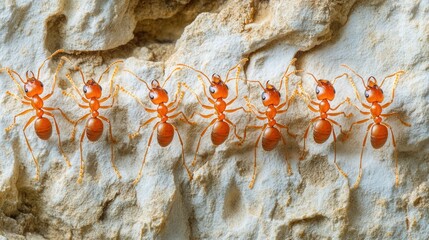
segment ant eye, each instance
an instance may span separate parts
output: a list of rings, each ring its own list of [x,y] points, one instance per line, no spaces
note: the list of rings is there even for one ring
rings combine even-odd
[[[380,88],[381,93],[383,93],[383,90]]]
[[[264,91],[261,96],[262,100],[265,100],[266,98],[266,93]]]
[[[316,94],[319,94],[320,92],[320,91],[319,87],[316,87]]]
[[[151,93],[149,93],[149,95],[150,99],[154,99],[154,95]]]
[[[42,89],[44,86],[42,82],[41,85]]]
[[[24,88],[24,89],[27,94],[28,90],[25,86]]]
[[[335,95],[336,91],[336,90],[334,89],[333,91]]]
[[[100,85],[100,89],[102,92],[102,87]]]
[[[365,92],[365,97],[368,98],[369,97],[369,93],[367,92]]]
[[[166,94],[168,95],[168,92],[164,89],[163,89]]]
[[[212,86],[210,86],[209,89],[210,93],[213,93],[211,94],[215,93],[216,89]]]
[[[83,92],[86,93],[87,93],[87,87],[85,85],[83,88]]]

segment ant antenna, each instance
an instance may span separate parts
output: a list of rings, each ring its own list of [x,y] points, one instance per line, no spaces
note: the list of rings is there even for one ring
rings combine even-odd
[[[351,71],[362,80],[363,85],[367,90],[367,87],[362,76],[360,75],[354,70],[350,67],[344,64],[342,64],[340,65],[350,70]]]
[[[144,83],[149,91],[151,90],[151,89],[146,81],[139,77],[133,72],[131,70],[125,69],[124,70],[124,71],[129,73],[139,80]]]
[[[165,85],[168,80],[172,77],[173,73],[177,71],[183,69],[179,67],[176,67],[169,75],[164,81],[162,85],[162,87],[163,89]]]
[[[211,81],[208,76],[201,71],[198,70],[190,66],[183,64],[177,64],[177,66],[181,66],[186,67],[196,72],[201,74],[202,75],[208,80],[209,84],[211,84]]]
[[[109,71],[112,66],[119,63],[123,63],[125,61],[121,60],[118,60],[110,64],[100,76],[98,82],[98,84],[101,82],[102,78],[103,75]]]

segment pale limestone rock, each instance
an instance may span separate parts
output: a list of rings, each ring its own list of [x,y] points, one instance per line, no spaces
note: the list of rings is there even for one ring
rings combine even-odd
[[[355,69],[366,78],[373,74],[378,80],[400,69],[407,71],[399,81],[394,102],[386,111],[399,112],[401,117],[412,124],[411,129],[402,125],[393,117],[385,120],[393,127],[399,152],[400,187],[394,187],[394,153],[390,139],[382,149],[374,151],[368,142],[364,155],[364,171],[360,188],[352,192],[349,187],[357,177],[360,151],[367,124],[357,126],[348,140],[337,144],[337,160],[349,176],[349,181],[338,173],[333,162],[332,137],[323,145],[315,144],[310,133],[308,140],[308,153],[304,161],[298,161],[304,129],[314,115],[299,97],[286,114],[277,116],[278,123],[287,124],[300,136],[295,140],[284,133],[288,145],[266,153],[259,145],[257,152],[257,176],[254,190],[247,189],[252,173],[253,147],[258,131],[251,131],[246,142],[240,147],[232,133],[225,144],[214,147],[210,140],[210,130],[203,139],[191,183],[181,164],[181,149],[176,135],[170,147],[160,148],[154,138],[139,184],[135,188],[131,184],[138,172],[153,124],[144,129],[136,139],[130,140],[127,135],[154,114],[146,113],[136,101],[127,95],[120,93],[115,108],[99,111],[113,122],[116,162],[123,178],[118,180],[110,165],[110,147],[106,130],[100,141],[95,143],[84,142],[85,178],[82,185],[75,184],[79,168],[79,143],[70,141],[71,126],[58,114],[63,146],[73,165],[68,169],[58,150],[56,134],[49,141],[41,141],[34,134],[32,126],[27,130],[33,149],[41,164],[41,182],[34,182],[35,169],[21,131],[29,115],[18,119],[18,125],[9,133],[0,131],[2,156],[0,160],[0,238],[15,239],[57,239],[62,238],[85,239],[190,239],[387,239],[425,239],[429,234],[428,181],[429,103],[429,26],[429,4],[425,1],[408,1],[401,3],[386,1],[260,1],[226,1],[185,1],[87,1],[76,3],[61,1],[7,1],[0,4],[1,66],[10,66],[22,74],[27,70],[37,71],[38,66],[49,53],[61,47],[68,51],[68,57],[83,68],[86,78],[97,77],[113,60],[124,59],[124,66],[148,81],[156,79],[161,82],[177,63],[185,63],[200,69],[210,76],[215,72],[225,77],[226,71],[245,57],[251,58],[244,66],[242,77],[267,81],[277,86],[285,69],[293,57],[297,58],[296,67],[315,74],[317,78],[331,79],[349,70],[339,66],[344,63]],[[62,71],[54,97],[45,102],[46,106],[62,107],[74,120],[88,112],[60,92],[73,90],[64,75],[73,68],[67,64]],[[18,92],[8,75],[1,73],[1,88],[0,129],[6,128],[12,121],[12,116],[25,109],[4,91]],[[179,120],[172,120],[184,139],[186,162],[190,165],[200,133],[211,120],[194,117],[197,125],[191,126]],[[183,70],[174,75],[166,87],[171,101],[179,80],[185,82],[206,102],[201,85],[193,71]],[[146,107],[153,108],[145,85],[121,71],[115,81],[142,99]],[[260,99],[261,89],[258,85],[239,81],[239,95],[248,97],[260,109],[264,109]],[[314,97],[314,83],[308,75],[300,73],[291,77],[288,85],[290,95],[302,79],[305,91]],[[355,94],[347,81],[340,79],[335,85],[337,93],[333,106],[348,97],[357,104]],[[240,136],[246,124],[258,125],[265,123],[239,111],[226,116],[237,124]],[[189,115],[195,111],[207,113],[187,91],[179,109]],[[58,61],[57,57],[43,68],[42,77],[48,93]],[[343,111],[355,113],[352,118],[334,117],[338,122],[348,128],[352,122],[363,118],[354,108],[345,106]],[[288,176],[284,158],[287,153],[294,175]],[[384,86],[387,102],[390,98],[392,82],[388,80]],[[364,91],[360,80],[353,76],[360,95]],[[230,100],[235,95],[235,81],[230,81]],[[74,73],[73,77],[80,90],[82,86],[79,74]],[[245,101],[240,97],[231,107],[245,106]],[[109,89],[106,77],[101,84],[105,93]],[[83,129],[82,122],[78,127],[77,139]]]

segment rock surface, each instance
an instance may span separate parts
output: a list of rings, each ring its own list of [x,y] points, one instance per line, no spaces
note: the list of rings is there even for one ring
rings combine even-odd
[[[138,172],[153,125],[144,128],[137,138],[130,140],[128,135],[151,116],[134,99],[120,92],[114,107],[99,112],[111,120],[115,139],[115,160],[123,179],[118,179],[111,167],[107,125],[101,139],[94,143],[84,140],[85,178],[81,185],[76,183],[79,170],[79,137],[85,123],[79,123],[75,141],[71,141],[72,126],[58,115],[63,147],[73,166],[67,167],[58,149],[56,132],[47,142],[38,139],[31,125],[27,130],[32,147],[41,164],[41,181],[34,181],[35,168],[21,131],[30,115],[19,117],[17,126],[9,132],[0,131],[2,155],[0,159],[0,236],[9,239],[139,239],[412,239],[427,239],[429,230],[429,2],[424,0],[396,1],[371,0],[365,1],[210,1],[204,0],[78,1],[9,1],[0,3],[0,64],[24,74],[28,70],[36,71],[42,61],[57,48],[65,48],[67,57],[84,69],[86,78],[97,77],[114,60],[125,59],[123,68],[132,70],[145,80],[163,79],[180,63],[191,65],[210,75],[217,73],[224,77],[228,69],[245,57],[251,59],[244,66],[241,77],[266,81],[278,86],[283,73],[292,58],[297,57],[296,68],[313,73],[317,78],[331,79],[349,70],[339,66],[346,63],[366,78],[372,75],[381,80],[386,76],[401,69],[406,72],[399,80],[393,103],[385,112],[398,112],[401,118],[413,125],[408,129],[394,117],[385,120],[392,126],[396,138],[399,160],[400,186],[395,188],[394,155],[391,139],[381,150],[373,150],[368,142],[364,155],[362,182],[357,190],[349,190],[357,176],[361,147],[367,125],[358,125],[346,141],[337,141],[337,160],[350,179],[343,178],[334,166],[332,137],[324,144],[315,144],[310,133],[306,158],[299,162],[299,153],[303,146],[302,137],[310,119],[317,115],[308,110],[301,98],[296,99],[287,113],[277,116],[278,123],[289,125],[291,132],[299,134],[295,140],[285,133],[287,147],[279,146],[269,153],[257,148],[257,177],[253,190],[247,188],[252,175],[253,147],[258,131],[251,131],[246,142],[240,146],[232,133],[224,145],[212,146],[208,132],[202,141],[192,182],[180,164],[181,149],[176,135],[170,147],[162,148],[154,141],[149,151],[142,178],[136,188],[131,184]],[[60,107],[75,120],[88,112],[60,91],[72,92],[72,87],[64,76],[71,71],[76,84],[81,88],[80,76],[67,64],[60,73],[54,97],[45,102],[45,106]],[[1,73],[0,130],[12,124],[13,116],[27,108],[4,92],[19,92],[6,73]],[[171,121],[181,132],[185,145],[185,155],[188,166],[192,161],[199,135],[210,120],[195,116],[196,126],[191,126],[178,119]],[[146,86],[121,70],[114,81],[138,96],[146,107],[152,107]],[[188,69],[174,75],[166,88],[172,100],[179,80],[185,82],[207,103],[196,74]],[[240,96],[246,96],[260,109],[264,109],[260,99],[261,89],[255,84],[238,81],[240,97],[231,107],[245,106],[247,102]],[[289,96],[303,81],[303,88],[314,97],[314,82],[307,74],[299,73],[289,78]],[[239,136],[243,133],[245,125],[259,125],[265,123],[240,111],[226,114],[237,125]],[[340,78],[335,85],[337,91],[334,107],[348,96],[354,104],[358,101],[348,81]],[[189,91],[185,93],[180,109],[188,116],[195,111],[207,114]],[[43,67],[41,79],[49,92],[59,59],[57,57]],[[347,129],[351,123],[365,117],[346,104],[343,110],[354,114],[353,118],[333,117]],[[391,98],[392,79],[383,86],[387,101]],[[286,152],[294,175],[288,175],[284,158]],[[352,75],[360,94],[364,89],[358,77]],[[109,87],[106,78],[101,84],[107,93]],[[335,128],[340,140],[346,138]],[[236,90],[232,80],[229,89]],[[228,99],[236,95],[232,91]]]

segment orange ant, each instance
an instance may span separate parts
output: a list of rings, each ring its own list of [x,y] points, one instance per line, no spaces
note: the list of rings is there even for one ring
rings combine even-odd
[[[26,73],[26,81],[23,80],[19,73],[9,68],[5,68],[9,76],[15,83],[18,88],[22,98],[8,91],[6,93],[19,101],[25,105],[30,105],[32,107],[14,116],[13,123],[5,129],[8,133],[16,124],[16,118],[29,113],[35,110],[36,114],[29,119],[23,128],[23,132],[27,146],[31,154],[36,167],[36,174],[35,179],[39,181],[40,171],[39,162],[35,156],[31,147],[25,131],[30,124],[34,121],[35,132],[40,139],[47,140],[52,136],[52,125],[49,119],[43,116],[45,114],[53,119],[58,137],[58,143],[59,149],[69,168],[71,166],[70,162],[64,152],[61,145],[60,131],[55,116],[50,112],[57,109],[68,122],[73,123],[60,108],[44,107],[44,101],[52,97],[56,86],[57,75],[64,63],[62,60],[58,65],[55,74],[51,92],[43,97],[39,96],[44,92],[44,86],[40,79],[41,69],[48,60],[60,53],[65,51],[61,49],[53,53],[52,55],[45,59],[39,68],[36,77],[32,71]],[[18,82],[12,74],[16,75],[24,85],[23,90]]]
[[[302,86],[302,82],[298,85],[301,91],[300,95],[307,97],[303,99],[308,100],[308,108],[312,111],[320,114],[320,115],[311,119],[305,131],[303,139],[303,148],[300,160],[304,159],[306,147],[306,140],[310,128],[313,124],[313,138],[316,143],[319,144],[326,142],[329,137],[333,134],[334,146],[334,163],[340,173],[347,179],[347,174],[341,169],[336,160],[336,135],[332,124],[339,126],[341,133],[345,134],[341,125],[335,121],[329,118],[329,116],[337,116],[341,114],[348,118],[354,115],[352,114],[348,115],[344,112],[327,113],[331,110],[335,111],[342,105],[347,102],[349,102],[349,98],[347,98],[336,106],[332,108],[330,104],[330,101],[334,100],[336,92],[334,86],[336,80],[348,74],[343,74],[334,78],[332,84],[329,80],[317,79],[312,73],[307,73],[312,77],[316,84],[316,88],[315,90],[317,99],[321,102],[315,102],[305,91]],[[316,108],[312,106],[316,106]]]
[[[396,142],[394,136],[393,131],[391,126],[383,121],[382,117],[388,117],[397,115],[400,113],[394,112],[382,114],[382,110],[390,106],[394,99],[395,90],[399,80],[400,75],[405,73],[403,70],[399,71],[385,77],[379,86],[375,77],[371,76],[368,79],[367,84],[365,84],[363,77],[356,73],[353,69],[348,66],[343,64],[342,66],[348,69],[361,79],[365,90],[364,94],[367,101],[371,106],[368,105],[363,102],[353,82],[351,81],[356,95],[359,101],[364,108],[369,109],[369,111],[364,111],[354,104],[351,104],[364,115],[371,115],[370,117],[353,123],[350,127],[349,132],[351,131],[354,125],[364,123],[372,119],[374,122],[368,125],[363,142],[360,156],[359,173],[358,177],[351,189],[356,189],[359,185],[362,174],[362,163],[363,153],[369,131],[371,131],[371,144],[374,149],[378,149],[383,147],[388,137],[388,127],[392,135],[392,139],[395,155],[395,185],[398,186],[399,182],[398,159],[396,146]],[[386,79],[390,78],[395,77],[392,89],[392,96],[390,101],[380,106],[384,99],[384,94],[382,88],[381,88]],[[398,118],[403,125],[410,127],[411,125],[399,118]]]
[[[257,126],[249,125],[245,127],[242,143],[245,141],[247,128],[262,129],[256,141],[254,148],[254,156],[253,173],[249,188],[252,189],[256,178],[256,163],[257,149],[259,141],[262,135],[262,148],[266,151],[272,151],[277,145],[281,138],[281,140],[286,147],[286,142],[283,136],[276,126],[283,129],[286,129],[289,136],[296,138],[296,135],[289,132],[289,128],[287,125],[283,125],[276,122],[275,118],[277,114],[287,113],[292,101],[297,93],[296,89],[288,99],[288,86],[289,76],[295,73],[301,72],[303,70],[295,70],[289,73],[288,72],[291,65],[293,65],[296,60],[294,57],[290,63],[280,81],[280,86],[278,90],[272,85],[267,80],[266,84],[265,88],[260,81],[254,80],[246,80],[249,82],[253,82],[258,83],[263,90],[261,97],[263,105],[268,108],[264,111],[259,111],[256,106],[252,105],[247,97],[244,98],[247,102],[247,105],[252,113],[254,113],[259,120],[265,120],[269,121],[262,126]],[[283,84],[283,80],[285,80],[285,87],[286,91],[285,102],[281,103],[280,104],[281,96],[280,92]],[[286,154],[285,159],[287,164],[288,174],[292,175],[292,170]]]
[[[202,107],[206,109],[215,110],[215,113],[204,115],[206,114],[197,113],[200,117],[207,119],[217,114],[217,115],[201,133],[197,146],[192,165],[195,166],[198,153],[201,141],[202,138],[208,129],[213,125],[213,129],[211,135],[211,140],[214,145],[219,145],[225,142],[229,135],[230,129],[229,124],[234,127],[234,134],[240,142],[242,138],[237,134],[236,125],[227,118],[224,113],[232,113],[241,110],[248,112],[247,110],[242,107],[231,109],[225,109],[237,100],[238,96],[238,81],[242,62],[243,64],[249,59],[242,59],[239,64],[229,69],[226,75],[226,80],[222,81],[221,77],[216,74],[212,74],[212,80],[210,80],[206,74],[194,68],[184,64],[178,64],[178,66],[186,67],[200,74],[206,78],[209,83],[209,87],[210,97],[206,91],[206,87],[200,75],[197,76],[203,86],[204,93],[208,101],[214,106],[210,106],[203,103],[196,92],[192,90],[189,86],[183,83],[183,86],[190,90]],[[228,97],[229,89],[227,85],[228,81],[236,79],[236,96],[226,103],[225,100]],[[229,74],[236,68],[236,78],[229,78]],[[195,111],[191,116],[192,119],[195,114]]]
[[[185,162],[183,141],[179,132],[175,126],[167,122],[169,119],[173,119],[181,115],[188,124],[192,124],[182,111],[176,113],[170,116],[167,115],[174,112],[178,107],[183,97],[183,92],[181,92],[181,82],[178,83],[177,90],[175,94],[175,98],[172,102],[168,103],[169,99],[168,94],[164,87],[168,80],[172,77],[173,73],[181,68],[175,68],[165,80],[161,86],[157,80],[152,80],[150,88],[146,81],[136,75],[136,74],[129,70],[124,70],[132,75],[137,79],[144,83],[149,91],[149,97],[152,103],[159,106],[155,109],[146,108],[141,100],[136,96],[119,85],[119,89],[135,99],[140,104],[144,107],[145,111],[149,113],[158,113],[158,116],[149,119],[139,126],[138,130],[133,134],[129,134],[131,139],[137,136],[142,128],[149,124],[156,119],[160,119],[154,126],[151,134],[148,143],[137,178],[134,180],[133,184],[136,185],[142,177],[142,171],[146,160],[147,154],[151,144],[153,136],[155,130],[157,130],[157,141],[161,147],[165,147],[169,146],[173,139],[175,130],[177,134],[182,148],[182,164],[186,170],[191,181],[193,177]],[[172,106],[176,104],[176,106]]]
[[[113,80],[118,70],[118,66],[115,66],[113,73],[110,80],[110,84],[109,95],[101,99],[102,93],[102,88],[100,85],[103,75],[107,73],[113,65],[124,62],[122,60],[118,60],[109,65],[100,76],[97,82],[91,78],[85,82],[84,74],[79,66],[75,66],[75,70],[79,70],[83,84],[83,95],[79,90],[74,81],[69,73],[65,75],[74,89],[79,95],[85,104],[80,104],[74,94],[63,91],[63,94],[72,98],[77,103],[80,108],[89,109],[90,113],[85,114],[74,123],[71,140],[74,141],[77,124],[82,121],[90,117],[87,121],[84,129],[80,138],[80,166],[79,177],[77,181],[78,183],[82,182],[84,175],[84,169],[83,150],[82,146],[85,134],[86,134],[88,140],[95,143],[102,135],[104,127],[102,120],[108,123],[109,127],[109,132],[111,144],[110,146],[111,150],[111,164],[118,178],[122,178],[114,162],[114,158],[113,143],[115,143],[112,132],[111,121],[106,117],[99,115],[98,109],[108,109],[113,107],[115,100],[116,90],[112,98],[113,88]],[[105,102],[111,98],[112,97],[111,105],[101,106],[101,103]],[[69,59],[63,56],[62,58],[71,63]]]

